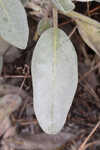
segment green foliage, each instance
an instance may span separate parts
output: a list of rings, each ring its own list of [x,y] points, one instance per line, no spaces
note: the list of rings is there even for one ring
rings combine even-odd
[[[67,14],[65,15],[72,18],[74,18],[72,19],[76,22],[78,30],[79,30],[80,35],[83,39],[86,44],[100,56],[100,23],[97,21],[93,19],[92,19],[89,17],[82,15],[81,14],[74,11],[72,11]]]
[[[32,60],[32,65],[31,70],[32,74],[34,97],[34,107],[37,118],[40,124],[40,125],[45,132],[49,134],[55,134],[59,132],[62,128],[64,124],[72,102],[77,86],[78,79],[77,62],[77,56],[74,47],[71,42],[67,35],[61,30],[57,28],[57,37],[55,40],[54,35],[54,28],[50,28],[44,32],[43,33],[38,41],[36,46],[34,52]],[[56,44],[56,55],[55,52],[55,42]]]
[[[85,22],[78,20],[76,20],[76,24],[77,22],[79,32],[83,39],[92,50],[94,50],[100,57],[100,28],[97,27],[91,24],[89,24]]]
[[[0,34],[3,39],[9,43],[19,48],[24,49],[26,48],[28,39],[29,32],[27,20],[26,14],[23,6],[19,0],[0,0]]]
[[[62,12],[67,13],[72,10],[73,10],[75,6],[72,2],[71,0],[51,0],[55,7]]]

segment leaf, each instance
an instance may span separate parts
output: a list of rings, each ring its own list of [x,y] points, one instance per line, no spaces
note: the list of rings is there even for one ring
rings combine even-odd
[[[93,19],[91,19],[91,18],[81,14],[75,11],[72,11],[66,14],[62,13],[65,15],[69,17],[70,17],[75,21],[79,20],[85,22],[98,28],[100,28],[100,23],[97,21]]]
[[[39,22],[37,27],[37,31],[38,35],[40,35],[46,30],[52,26],[52,20],[47,18],[42,18]]]
[[[55,7],[59,10],[64,13],[67,13],[75,8],[74,2],[73,4],[71,0],[51,0]]]
[[[55,134],[59,132],[62,128],[64,124],[71,105],[77,86],[78,79],[77,62],[77,56],[73,45],[68,37],[62,30],[58,29],[57,30],[55,38],[54,37],[54,28],[50,28],[44,32],[43,33],[38,41],[33,54],[31,70],[32,74],[33,87],[34,97],[34,107],[37,118],[41,127],[46,133],[51,134]],[[56,50],[55,52],[55,48],[56,46]],[[55,39],[56,41],[53,40]],[[55,42],[55,47],[54,45]]]
[[[0,0],[0,36],[9,43],[19,48],[24,49],[26,48],[28,39],[29,32],[27,20],[26,14],[23,6],[19,0]]]
[[[78,28],[79,32],[85,43],[87,43],[87,44],[90,48],[96,52],[96,55],[97,53],[100,57],[100,28],[97,27],[91,24],[89,24],[86,22],[79,20],[75,19],[77,20],[75,20],[78,26]]]

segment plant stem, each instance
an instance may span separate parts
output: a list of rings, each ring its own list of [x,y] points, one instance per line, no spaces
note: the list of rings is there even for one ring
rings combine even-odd
[[[54,28],[57,28],[58,26],[58,13],[56,8],[53,8],[53,24]]]
[[[54,39],[53,40],[53,56],[54,54],[53,59],[53,67],[54,79],[53,77],[54,87],[56,84],[55,85],[56,78],[56,67],[57,59],[56,61],[57,57],[56,54],[57,56],[56,52],[57,48],[58,34],[58,12],[56,8],[53,8],[53,23],[54,31],[53,35]]]

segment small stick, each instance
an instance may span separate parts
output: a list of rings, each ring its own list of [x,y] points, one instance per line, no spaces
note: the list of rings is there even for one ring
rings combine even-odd
[[[53,24],[54,28],[57,28],[58,26],[58,13],[56,8],[53,8]]]
[[[86,144],[91,137],[95,132],[98,127],[99,127],[100,123],[100,121],[98,121],[96,125],[90,133],[86,138],[84,142],[83,142],[79,148],[79,150],[84,150]]]

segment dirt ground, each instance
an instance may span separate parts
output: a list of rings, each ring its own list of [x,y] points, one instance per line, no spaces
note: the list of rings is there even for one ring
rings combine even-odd
[[[16,149],[21,150],[52,150],[56,149],[63,150],[79,150],[80,146],[95,127],[97,128],[94,134],[90,136],[90,138],[87,145],[85,145],[84,149],[93,150],[100,150],[100,126],[99,128],[100,120],[100,57],[95,54],[84,42],[78,32],[75,22],[71,19],[61,15],[59,15],[59,27],[64,30],[67,34],[71,36],[71,39],[76,49],[78,57],[78,65],[79,79],[77,91],[74,99],[64,127],[61,133],[57,135],[53,136],[51,135],[49,136],[43,133],[36,119],[33,108],[33,95],[31,75],[31,59],[34,54],[34,48],[37,41],[34,41],[34,36],[39,18],[28,14],[28,8],[27,10],[30,33],[28,45],[25,51],[20,50],[12,55],[12,53],[10,57],[10,52],[6,52],[4,56],[4,60],[3,69],[0,82],[1,82],[0,89],[0,95],[13,94],[18,94],[18,91],[22,99],[22,104],[19,109],[18,109],[13,113],[11,113],[10,118],[11,123],[4,131],[0,131],[1,133],[0,139],[1,143],[1,150],[12,150]],[[84,3],[76,2],[76,11],[86,15],[89,15],[100,22],[100,3],[94,2],[90,4],[88,3]],[[9,120],[6,120],[4,124],[0,123],[0,129],[3,130],[5,124],[10,124],[9,123]],[[14,58],[12,61],[9,57]]]

